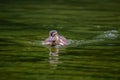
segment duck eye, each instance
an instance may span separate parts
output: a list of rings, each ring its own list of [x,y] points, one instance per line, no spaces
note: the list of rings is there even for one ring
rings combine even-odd
[[[53,36],[55,34],[53,32],[49,35]]]
[[[53,37],[57,34],[54,33],[52,33],[51,36]]]

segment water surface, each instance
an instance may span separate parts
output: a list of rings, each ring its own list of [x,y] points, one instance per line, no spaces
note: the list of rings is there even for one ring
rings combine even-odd
[[[96,0],[45,0],[41,1],[37,0],[6,0],[2,1],[0,0],[0,74],[0,80],[119,80],[120,76],[120,37],[120,9],[120,0],[106,0],[102,1]],[[61,35],[65,36],[68,40],[68,45],[58,48],[50,48],[44,45],[43,42],[48,36],[49,30],[56,29]]]

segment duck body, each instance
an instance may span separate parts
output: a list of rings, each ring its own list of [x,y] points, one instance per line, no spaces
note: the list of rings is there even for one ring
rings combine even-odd
[[[65,37],[58,35],[56,30],[53,30],[49,32],[49,37],[44,41],[45,45],[55,46],[60,45],[62,46],[67,45],[67,41]]]

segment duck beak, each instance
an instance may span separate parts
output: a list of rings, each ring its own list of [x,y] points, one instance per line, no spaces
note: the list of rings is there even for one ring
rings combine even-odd
[[[54,41],[54,37],[51,36],[50,38],[50,42],[53,42]]]

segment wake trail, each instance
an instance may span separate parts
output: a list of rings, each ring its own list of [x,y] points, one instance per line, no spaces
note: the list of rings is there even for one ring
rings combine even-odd
[[[117,30],[108,30],[110,31],[105,31],[99,35],[90,40],[77,40],[67,39],[68,41],[67,47],[75,47],[89,44],[101,42],[107,39],[107,40],[111,40],[112,38],[112,40],[116,39],[119,35]],[[44,41],[41,41],[35,40],[33,41],[29,41],[28,43],[35,46],[45,46]]]
[[[112,38],[112,40],[117,38],[119,35],[117,30],[108,30],[110,31],[105,31],[101,34],[97,36],[90,40],[74,40],[68,39],[68,47],[73,47],[85,45],[93,43],[96,43],[101,42],[107,39],[107,40],[111,40]]]

